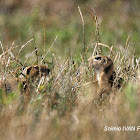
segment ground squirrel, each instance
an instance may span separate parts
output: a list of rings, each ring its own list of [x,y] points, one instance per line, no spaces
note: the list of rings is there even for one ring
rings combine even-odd
[[[45,78],[48,74],[49,76],[50,69],[43,65],[32,65],[34,66],[29,66],[24,69],[19,77],[15,78],[17,77],[12,77],[12,76],[8,74],[6,78],[4,79],[0,79],[0,88],[2,88],[7,92],[12,92],[16,90],[17,88],[18,82],[20,82],[23,87],[23,88],[26,92],[27,88],[31,87],[28,85],[31,85],[34,81],[38,83],[41,78],[42,77],[44,76]]]
[[[25,68],[22,73],[19,77],[19,81],[21,81],[23,85],[24,89],[28,88],[27,87],[28,82],[31,81],[29,82],[39,81],[41,77],[49,75],[50,69],[43,65],[33,65],[35,66],[30,66]]]
[[[100,95],[102,95],[102,93],[108,93],[106,94],[110,93],[111,87],[113,86],[113,82],[115,78],[115,73],[113,63],[111,59],[106,56],[101,55],[98,55],[94,56],[88,59],[89,63],[89,66],[91,66],[95,69],[96,75],[96,79],[99,85],[100,89]]]

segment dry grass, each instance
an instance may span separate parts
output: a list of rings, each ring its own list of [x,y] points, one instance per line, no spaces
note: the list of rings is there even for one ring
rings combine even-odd
[[[23,65],[18,54],[17,56],[11,51],[16,48],[13,43],[10,49],[4,50],[1,43],[1,47],[3,52],[0,56],[0,74],[1,78],[0,101],[0,139],[53,139],[83,139],[81,140],[90,139],[124,139],[139,139],[140,135],[139,131],[132,132],[130,131],[126,132],[104,131],[104,126],[116,126],[120,127],[127,126],[140,126],[140,105],[139,101],[140,97],[140,76],[139,69],[140,59],[129,53],[129,38],[126,42],[125,49],[121,48],[119,52],[115,52],[114,48],[104,44],[102,44],[97,38],[97,42],[94,42],[95,48],[92,54],[95,54],[99,52],[98,46],[101,46],[100,53],[105,47],[109,49],[108,54],[114,61],[115,69],[117,77],[121,77],[124,79],[122,87],[120,90],[114,88],[109,96],[105,98],[104,103],[97,100],[97,96],[98,87],[95,86],[94,81],[94,70],[89,69],[87,60],[89,56],[88,47],[85,50],[85,40],[84,43],[84,55],[81,55],[81,59],[77,61],[73,60],[73,55],[69,50],[69,56],[62,61],[57,55],[53,54],[52,56],[51,71],[50,75],[43,79],[41,78],[39,82],[36,80],[31,84],[30,88],[29,100],[25,107],[25,99],[22,84],[17,80],[25,67],[26,61]],[[35,63],[42,64],[47,53],[40,58],[37,52],[37,48],[29,56],[36,60],[32,65]],[[24,47],[34,39],[32,39],[26,43],[19,50],[19,55]],[[57,37],[52,44],[51,48],[57,40]],[[98,37],[99,33],[99,26],[97,29]],[[10,80],[15,80],[14,84]],[[9,81],[9,88],[7,88],[8,83]],[[35,52],[36,55],[32,56]],[[83,31],[84,33],[84,26]]]

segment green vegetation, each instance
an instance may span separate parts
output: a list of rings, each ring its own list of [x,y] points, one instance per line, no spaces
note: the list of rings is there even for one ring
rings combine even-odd
[[[0,2],[0,8],[3,7],[0,11],[0,26],[1,30],[0,39],[0,98],[0,139],[33,139],[65,139],[80,139],[84,140],[93,139],[139,139],[139,134],[140,130],[132,132],[112,131],[104,131],[105,126],[123,127],[124,126],[140,126],[140,74],[139,70],[140,66],[139,32],[140,34],[139,0],[130,1],[120,0],[112,0],[100,1],[84,0],[80,1],[76,0],[65,1],[61,0],[58,2],[51,0],[35,2],[34,3],[22,0],[20,2],[13,0],[13,2],[4,1]],[[116,74],[123,78],[124,82],[120,90],[113,89],[110,94],[102,101],[97,100],[96,96],[98,89],[94,81],[94,70],[90,69],[88,65],[88,58],[91,57],[94,51],[97,53],[100,45],[102,46],[103,54],[111,57],[114,62]],[[51,71],[49,76],[39,81],[37,79],[29,83],[29,92],[24,91],[24,86],[19,79],[24,68],[35,64],[45,64]],[[77,7],[80,6],[84,20],[85,44],[85,51],[83,48],[84,44],[83,23]],[[96,15],[94,14],[89,6],[95,9]],[[97,21],[99,24],[99,30],[97,28]],[[97,15],[97,20],[94,20]],[[98,41],[102,44],[97,44]],[[100,36],[100,40],[97,39]],[[97,35],[98,30],[99,35]]]

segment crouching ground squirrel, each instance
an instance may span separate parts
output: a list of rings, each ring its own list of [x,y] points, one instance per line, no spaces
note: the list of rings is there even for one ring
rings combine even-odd
[[[50,68],[49,70],[46,66],[40,65],[33,65],[35,66],[30,66],[25,68],[22,73],[23,74],[19,76],[19,81],[21,81],[23,85],[24,90],[25,89],[30,88],[26,85],[28,85],[30,80],[31,83],[35,81],[39,81],[41,77],[45,76],[45,78],[48,74],[49,76]]]
[[[0,88],[2,88],[7,92],[12,92],[16,90],[17,88],[18,82],[20,82],[22,86],[25,91],[29,89],[30,88],[29,84],[30,86],[33,82],[37,82],[37,84],[42,77],[47,77],[45,76],[49,75],[50,69],[43,65],[32,65],[34,66],[29,66],[24,69],[21,74],[18,78],[15,78],[9,75],[5,78],[5,80],[0,79]]]
[[[115,77],[115,73],[113,63],[111,59],[106,56],[101,55],[97,55],[95,56],[94,56],[88,59],[89,63],[89,66],[91,66],[95,69],[96,75],[96,79],[98,83],[100,90],[100,96],[104,95],[102,94],[105,93],[109,94],[111,92],[111,88],[113,85],[113,84]]]

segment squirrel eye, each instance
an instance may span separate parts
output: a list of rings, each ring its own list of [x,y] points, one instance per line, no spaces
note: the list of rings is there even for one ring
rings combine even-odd
[[[103,59],[103,63],[106,63],[106,61],[107,60]]]
[[[101,57],[95,57],[96,60],[101,60]]]

